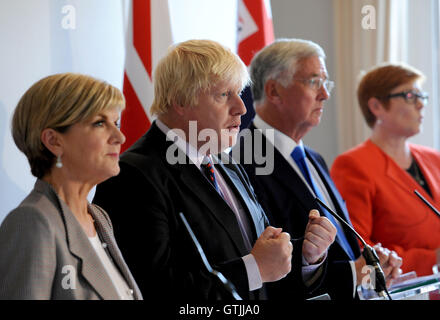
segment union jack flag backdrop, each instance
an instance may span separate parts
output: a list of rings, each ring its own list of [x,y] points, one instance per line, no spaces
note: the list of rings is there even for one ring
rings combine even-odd
[[[173,42],[168,4],[168,0],[131,0],[130,4],[127,34],[126,55],[123,90],[126,100],[126,107],[121,116],[121,129],[126,137],[126,141],[122,147],[121,153],[128,148],[147,131],[153,120],[149,112],[150,107],[153,100],[153,71],[157,63],[165,53],[167,49]],[[271,12],[269,0],[238,0],[238,53],[247,66],[256,52],[274,40]],[[253,117],[252,99],[249,88],[242,96],[249,112],[242,118],[242,126]]]
[[[274,40],[274,34],[271,9],[270,0],[238,0],[238,32],[237,36],[238,46],[237,52],[240,57],[248,67],[254,55],[265,46],[273,42]],[[242,97],[247,109],[247,113],[241,118],[241,128],[247,127],[249,123],[255,115],[251,93],[249,87],[244,90]]]
[[[164,54],[169,46],[173,43],[168,5],[168,1],[160,0],[131,0],[130,5],[129,18],[127,34],[126,55],[123,90],[126,100],[126,107],[121,116],[121,129],[126,137],[126,141],[122,147],[121,152],[125,151],[129,147],[148,130],[152,121],[149,111],[153,98],[153,76],[152,72],[156,64]]]

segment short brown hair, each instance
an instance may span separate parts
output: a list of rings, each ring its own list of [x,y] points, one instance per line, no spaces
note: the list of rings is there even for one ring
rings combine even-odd
[[[12,135],[17,146],[27,157],[30,165],[32,174],[38,178],[41,178],[50,171],[55,161],[55,157],[44,145],[41,140],[41,134],[44,129],[51,128],[60,132],[65,132],[72,125],[94,116],[100,112],[117,106],[122,111],[125,107],[125,100],[119,89],[105,82],[86,75],[71,73],[63,73],[49,76],[38,81],[27,90],[21,98],[14,112],[12,120]]]
[[[249,76],[246,66],[239,57],[228,48],[214,41],[208,40],[189,40],[177,44],[170,47],[166,56],[161,59],[156,68],[154,74],[154,100],[150,109],[151,115],[158,115],[166,113],[172,104],[176,103],[184,106],[196,104],[198,95],[201,90],[206,90],[217,81],[229,81],[236,82],[243,88],[249,83]]]
[[[386,96],[390,94],[393,89],[404,84],[416,81],[423,81],[425,77],[422,72],[410,66],[402,64],[393,64],[387,63],[374,67],[364,75],[362,77],[358,86],[357,95],[359,105],[365,119],[369,127],[372,128],[376,122],[376,118],[369,108],[368,103],[369,99],[373,97],[378,98],[384,105],[386,109],[389,105],[388,100]]]

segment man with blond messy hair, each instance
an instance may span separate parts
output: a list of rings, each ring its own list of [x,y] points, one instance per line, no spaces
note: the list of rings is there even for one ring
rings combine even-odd
[[[240,124],[240,117],[247,111],[239,95],[249,80],[247,69],[237,55],[217,42],[206,40],[190,40],[173,46],[157,66],[154,76],[155,96],[150,112],[157,116],[148,132],[120,157],[121,174],[98,187],[95,202],[106,208],[114,220],[115,232],[124,255],[145,295],[154,298],[195,299],[199,300],[231,298],[207,272],[179,216],[180,211],[185,216],[206,254],[208,261],[232,283],[241,297],[245,299],[265,299],[264,283],[278,281],[291,271],[292,244],[289,235],[280,228],[269,226],[264,212],[259,205],[243,169],[226,156],[224,161],[215,156],[235,144]]]

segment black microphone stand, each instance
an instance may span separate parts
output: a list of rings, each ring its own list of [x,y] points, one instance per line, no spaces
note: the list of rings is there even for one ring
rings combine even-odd
[[[366,243],[364,239],[355,231],[353,227],[349,225],[346,221],[333,211],[325,204],[319,198],[315,197],[315,200],[325,209],[330,213],[341,223],[349,228],[356,236],[362,243],[364,247],[362,254],[366,260],[366,264],[374,267],[376,283],[374,289],[378,294],[380,296],[392,300],[386,286],[386,282],[384,273],[380,265],[379,259],[374,249]]]
[[[222,273],[213,269],[208,261],[206,256],[201,246],[192,230],[182,212],[180,212],[179,215],[189,234],[195,246],[198,251],[202,261],[205,267],[215,280],[219,282],[226,291],[230,293],[232,297],[236,300],[243,300],[237,292],[233,284],[225,277],[224,277]]]
[[[436,215],[440,217],[440,212],[427,200],[416,190],[414,190],[414,193],[429,207]]]

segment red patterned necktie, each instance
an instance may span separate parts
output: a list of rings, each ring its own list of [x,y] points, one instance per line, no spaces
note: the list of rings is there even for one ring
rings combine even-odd
[[[209,181],[214,187],[221,196],[223,197],[222,193],[219,187],[216,179],[213,165],[211,162],[209,157],[205,157],[203,160],[203,162],[201,165],[202,172]]]

